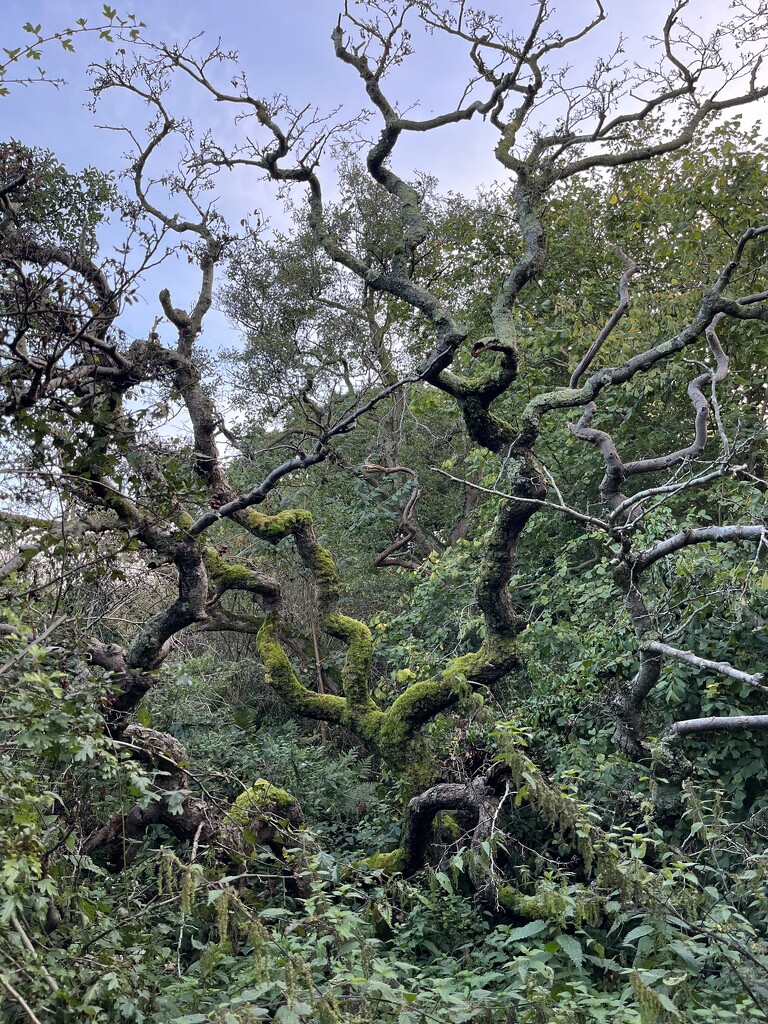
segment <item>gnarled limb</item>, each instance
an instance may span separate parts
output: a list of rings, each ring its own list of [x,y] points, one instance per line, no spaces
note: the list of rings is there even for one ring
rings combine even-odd
[[[259,632],[259,649],[269,683],[297,713],[318,720],[340,723],[351,729],[397,771],[417,774],[421,782],[428,781],[429,770],[422,764],[425,754],[419,734],[425,724],[458,701],[467,690],[467,683],[494,684],[519,662],[516,638],[525,623],[515,614],[509,589],[516,541],[537,504],[517,502],[512,497],[503,503],[490,542],[489,550],[479,570],[478,599],[486,626],[486,636],[478,652],[450,660],[437,678],[412,684],[386,710],[377,706],[370,689],[370,670],[373,647],[371,635],[364,623],[339,613],[340,581],[331,554],[318,543],[309,512],[294,509],[267,515],[252,509],[249,513],[250,530],[272,544],[292,536],[300,557],[313,576],[321,626],[348,647],[342,674],[343,695],[317,694],[300,682],[279,639],[279,615],[273,612]],[[523,466],[521,489],[530,488]]]
[[[710,384],[714,394],[715,385],[725,380],[728,370],[728,359],[723,351],[716,333],[716,328],[726,314],[721,312],[716,315],[705,331],[710,349],[716,361],[716,370],[698,375],[688,386],[688,393],[694,408],[694,438],[688,446],[662,456],[645,458],[624,463],[619,455],[613,439],[607,432],[594,429],[591,425],[597,408],[593,401],[587,405],[578,424],[569,424],[570,431],[577,437],[596,445],[606,466],[606,472],[600,487],[600,497],[612,508],[614,520],[619,508],[628,509],[637,503],[621,493],[621,488],[628,477],[669,469],[676,463],[694,458],[703,452],[707,439],[707,425],[710,414],[710,404],[703,390],[705,385]],[[573,374],[571,387],[580,375]]]
[[[631,555],[625,553],[613,576],[622,593],[639,646],[639,668],[631,682],[621,688],[613,703],[613,709],[618,721],[615,739],[618,746],[633,759],[643,760],[649,747],[643,738],[641,718],[643,704],[660,677],[663,659],[668,656],[681,658],[700,668],[713,669],[755,685],[760,685],[762,676],[747,676],[729,665],[699,658],[694,654],[679,651],[663,643],[660,638],[656,619],[650,610],[640,587],[642,573],[658,561],[692,544],[744,541],[760,544],[766,543],[764,526],[737,525],[721,527],[714,526],[685,530],[653,545],[645,551]]]
[[[419,871],[424,865],[435,817],[442,811],[458,811],[469,815],[472,835],[471,846],[473,853],[479,853],[482,842],[489,838],[495,808],[498,800],[488,788],[486,778],[477,778],[466,784],[454,783],[444,783],[436,785],[413,797],[408,804],[406,821],[401,845],[402,855],[402,872],[406,877]]]
[[[262,780],[241,795],[230,809],[217,808],[192,794],[187,769],[189,757],[184,746],[171,735],[133,724],[124,729],[123,739],[130,747],[133,756],[153,772],[154,798],[145,805],[138,803],[123,814],[118,813],[88,836],[83,843],[83,852],[90,854],[107,847],[110,868],[117,871],[132,862],[151,825],[162,824],[180,841],[207,845],[221,862],[237,867],[248,860],[255,845],[268,845],[278,857],[283,854],[282,821],[290,828],[302,827],[304,820],[300,806],[292,796]],[[170,794],[176,794],[172,805],[168,798]]]

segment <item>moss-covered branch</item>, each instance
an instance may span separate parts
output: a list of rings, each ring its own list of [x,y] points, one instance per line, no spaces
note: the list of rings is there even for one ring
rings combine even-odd
[[[209,579],[217,586],[217,597],[229,590],[245,591],[257,596],[270,608],[280,599],[280,586],[276,580],[257,571],[246,565],[229,563],[213,545],[206,545],[203,551],[203,560]]]
[[[343,720],[346,708],[346,699],[332,694],[318,694],[303,685],[294,671],[286,653],[278,638],[276,616],[271,616],[264,624],[258,634],[257,643],[259,652],[264,668],[267,682],[286,702],[297,713],[313,719],[340,723]]]

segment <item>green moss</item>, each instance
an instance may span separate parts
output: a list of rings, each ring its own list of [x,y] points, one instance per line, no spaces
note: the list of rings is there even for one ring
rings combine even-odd
[[[410,750],[415,738],[416,732],[407,721],[393,714],[394,705],[385,715],[378,732],[377,741],[377,746],[381,755],[389,766],[398,770],[408,763]]]
[[[274,617],[269,617],[257,634],[257,645],[264,668],[268,685],[281,695],[295,711],[313,719],[329,721],[341,721],[346,707],[346,702],[343,698],[330,694],[319,695],[303,686],[293,670],[289,659],[276,635],[276,621]]]
[[[651,763],[654,776],[662,776],[679,784],[693,774],[694,768],[693,764],[685,755],[680,738],[675,736],[671,737],[666,736],[659,739],[651,747]]]
[[[378,869],[388,874],[394,874],[402,871],[405,863],[405,856],[401,847],[395,850],[387,853],[381,853],[373,855],[365,860],[364,864],[371,869]]]
[[[498,888],[496,895],[499,906],[511,913],[517,914],[520,901],[524,898],[517,888],[510,885],[503,885]]]
[[[406,801],[416,793],[428,788],[434,781],[435,773],[435,764],[433,755],[422,737],[401,720],[392,718],[390,713],[386,713],[379,731],[376,744],[378,752],[390,768],[399,774],[406,784],[403,796]]]
[[[379,729],[376,745],[379,752],[388,765],[405,779],[411,793],[424,789],[434,781],[434,761],[427,746],[419,735],[421,727],[460,698],[466,686],[465,680],[454,672],[443,676],[438,680],[427,681],[414,684],[398,697],[386,713]]]
[[[453,659],[450,664],[449,671],[463,676],[472,681],[492,683],[520,662],[520,655],[516,636],[493,635],[486,638],[478,651]]]
[[[440,712],[456,703],[460,698],[468,693],[468,688],[463,675],[455,671],[452,666],[438,679],[412,684],[393,702],[388,716],[392,721],[394,730],[398,731],[396,723],[401,723],[410,733],[414,732]]]
[[[239,826],[246,826],[252,818],[261,813],[285,811],[296,804],[295,798],[286,791],[274,785],[263,779],[258,779],[253,785],[238,796],[230,809],[229,816]]]
[[[351,704],[358,708],[368,709],[376,707],[369,693],[369,675],[373,652],[373,639],[370,631],[365,624],[355,619],[338,614],[329,614],[324,617],[323,624],[327,631],[348,644],[348,652],[342,672],[342,680],[344,692]]]
[[[530,920],[548,920],[564,924],[569,907],[569,901],[563,893],[555,889],[549,888],[541,888],[532,896],[522,894],[518,889],[510,885],[499,886],[497,894],[498,903],[502,908],[515,915]]]
[[[464,831],[459,824],[455,817],[451,814],[443,811],[439,816],[439,829],[452,841],[456,841],[460,839]]]
[[[272,617],[266,621],[257,635],[257,646],[267,677],[268,684],[285,696],[291,696],[295,690],[299,692],[304,689],[295,674],[288,658],[276,635],[276,623]]]
[[[254,615],[240,611],[231,616],[239,623],[244,623],[250,626],[253,631],[256,632],[262,627],[265,621],[265,616],[261,615]]]
[[[340,721],[365,743],[374,749],[379,750],[379,738],[382,726],[386,718],[385,713],[373,705],[369,710],[362,711],[345,700],[345,708]]]
[[[317,591],[318,600],[321,610],[330,609],[338,599],[340,592],[340,586],[338,574],[335,563],[329,551],[312,538],[299,545],[300,552],[305,563],[312,573],[314,578]]]
[[[301,509],[288,509],[272,515],[267,515],[256,510],[249,510],[246,519],[248,527],[262,539],[272,543],[276,543],[291,534],[312,524],[312,516],[308,511]]]
[[[452,669],[470,679],[475,678],[480,670],[484,660],[481,655],[480,651],[467,654],[456,658],[451,661],[450,666]]]
[[[204,550],[203,559],[207,571],[210,577],[217,582],[229,587],[239,587],[248,586],[253,580],[252,571],[243,565],[234,565],[225,561],[213,546],[207,545]]]

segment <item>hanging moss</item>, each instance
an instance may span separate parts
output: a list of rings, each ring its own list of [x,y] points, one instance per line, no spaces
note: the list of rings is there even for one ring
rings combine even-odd
[[[585,886],[570,885],[568,889],[562,888],[555,888],[550,884],[545,883],[537,885],[535,895],[525,895],[513,885],[503,885],[498,888],[496,895],[499,906],[512,915],[530,920],[543,920],[552,922],[562,928],[571,922],[579,928],[583,923],[595,927],[599,924],[602,910],[603,898]]]
[[[497,895],[499,905],[512,914],[531,920],[541,920],[554,921],[561,925],[565,924],[570,902],[566,895],[556,890],[549,888],[539,888],[534,896],[525,895],[512,885],[500,886]]]

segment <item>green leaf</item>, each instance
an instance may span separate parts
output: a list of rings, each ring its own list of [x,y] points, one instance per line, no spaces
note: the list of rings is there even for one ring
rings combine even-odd
[[[448,894],[452,895],[454,891],[452,883],[448,875],[443,872],[438,871],[433,875],[438,883]]]
[[[695,969],[699,969],[702,961],[700,957],[695,956],[690,946],[686,945],[683,941],[675,939],[669,942],[669,948],[676,953],[681,960],[689,966]]]
[[[556,941],[569,958],[576,968],[581,968],[583,961],[583,952],[582,947],[578,940],[571,935],[561,934],[556,937]]]
[[[550,925],[545,921],[532,921],[525,925],[511,930],[506,936],[507,940],[515,942],[538,935],[547,929]]]
[[[628,945],[641,938],[654,932],[653,926],[647,925],[642,925],[631,930],[624,939],[623,944]]]
[[[674,1016],[678,1017],[680,1016],[680,1012],[678,1008],[666,994],[654,988],[654,993],[657,998],[666,1011]]]
[[[280,1022],[280,1024],[302,1024],[302,1020],[296,1012],[286,1006],[280,1007],[275,1015],[274,1020]]]

